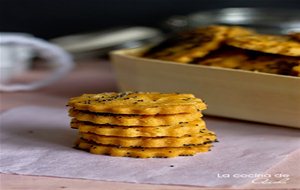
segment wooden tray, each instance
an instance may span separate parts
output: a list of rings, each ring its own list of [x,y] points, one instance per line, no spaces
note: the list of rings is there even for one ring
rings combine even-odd
[[[209,108],[203,112],[204,114],[253,121],[300,128],[300,77],[294,77],[271,74],[247,71],[187,64],[142,58],[137,56],[144,48],[138,49],[112,51],[111,56],[120,91],[146,91],[169,92],[179,92],[192,93],[206,102]]]

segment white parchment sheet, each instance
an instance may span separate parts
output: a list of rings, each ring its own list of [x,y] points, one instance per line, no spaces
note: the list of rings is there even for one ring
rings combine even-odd
[[[254,123],[208,117],[203,117],[207,124],[208,129],[215,131],[220,142],[215,144],[211,151],[191,157],[182,157],[167,159],[160,158],[148,159],[125,158],[96,155],[72,148],[77,136],[77,131],[69,127],[70,119],[67,115],[67,109],[40,107],[20,107],[3,112],[0,116],[1,127],[0,138],[1,143],[0,156],[0,173],[7,173],[77,178],[126,182],[161,184],[174,184],[204,186],[238,186],[250,182],[254,179],[252,176],[264,174],[264,172],[286,157],[290,153],[298,149],[300,144],[300,130]]]

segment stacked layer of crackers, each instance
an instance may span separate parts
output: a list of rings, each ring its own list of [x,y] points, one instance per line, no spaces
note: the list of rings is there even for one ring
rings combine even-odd
[[[206,152],[210,150],[212,143],[216,141],[216,135],[207,129],[201,113],[206,107],[205,103],[191,94],[185,94],[171,93],[167,94],[157,93],[127,92],[121,93],[113,93],[89,94],[83,94],[82,96],[71,98],[68,104],[70,107],[69,114],[72,118],[71,123],[71,127],[78,130],[79,135],[76,147],[90,152],[95,154],[99,154],[115,156],[143,158],[186,156],[190,156],[200,152]]]
[[[225,26],[216,25],[197,28],[187,31],[182,32],[172,36],[156,46],[147,51],[143,56],[149,58],[176,62],[202,65],[235,69],[239,69],[251,71],[294,76],[300,76],[300,33],[292,33],[288,35],[278,35],[260,34],[253,30],[247,28],[235,26]]]

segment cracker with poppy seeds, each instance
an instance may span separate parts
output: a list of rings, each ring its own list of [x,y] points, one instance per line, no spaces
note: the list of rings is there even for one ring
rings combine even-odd
[[[80,96],[72,98],[68,101],[68,106],[72,107],[78,110],[84,110],[94,112],[102,113],[125,114],[154,115],[159,114],[169,114],[190,113],[194,113],[200,110],[206,109],[205,103],[191,94],[162,93],[152,92],[126,92],[120,93],[110,92],[112,93],[88,94],[84,94]]]
[[[184,63],[188,63],[195,59],[201,58],[205,56],[209,53],[219,48],[224,42],[228,37],[247,35],[254,33],[254,31],[244,27],[232,26],[213,25],[213,26],[202,27],[189,30],[172,36],[156,46],[147,51],[144,55],[144,57],[179,62]]]
[[[86,121],[91,122],[97,124],[108,124],[112,125],[133,126],[155,126],[168,125],[172,125],[176,124],[180,122],[188,122],[193,121],[203,116],[200,112],[190,113],[175,114],[163,115],[130,115],[114,114],[100,113],[85,111],[76,110],[72,108],[69,111],[69,116],[73,117],[80,121]]]
[[[208,131],[204,134],[199,132],[191,135],[187,135],[180,137],[126,137],[106,136],[102,136],[94,134],[88,133],[79,133],[80,138],[84,139],[85,140],[97,143],[97,144],[110,145],[122,147],[142,147],[146,148],[171,147],[179,147],[195,145],[199,145],[213,142],[216,140],[216,136]]]
[[[144,57],[165,60],[178,62],[183,63],[190,63],[193,59],[203,57],[212,51],[218,49],[225,39],[226,35],[228,31],[228,27],[224,26],[215,26],[210,26],[197,28],[182,32],[174,35],[170,37],[161,43],[147,51],[143,56]]]
[[[243,63],[240,65],[240,69],[253,71],[269,73],[293,76],[300,76],[299,70],[298,72],[296,68],[300,66],[300,58],[278,55],[261,55],[259,56],[258,56],[253,59],[248,60],[247,63]]]
[[[201,131],[203,134],[205,130],[206,132],[206,127],[205,123],[202,119],[198,119],[190,122],[180,122],[174,125],[154,126],[125,126],[109,125],[101,124],[103,125],[95,124],[88,122],[82,122],[72,118],[71,124],[71,128],[78,129],[79,132],[86,133],[91,133],[104,136],[132,137],[161,137],[163,136],[178,137],[186,135],[195,134]]]
[[[300,55],[300,42],[295,41],[290,38],[291,37],[285,36],[274,35],[258,34],[253,34],[249,35],[236,36],[229,38],[226,40],[226,44],[239,48],[244,49],[263,52],[266,53],[274,54],[278,54],[288,56],[294,56],[299,57]]]
[[[295,70],[300,66],[300,58],[290,56],[276,55],[259,52],[250,51],[232,47],[223,47],[204,58],[195,62],[195,64],[226,68],[237,69],[252,71],[269,73],[276,74],[288,75],[293,76],[299,76],[299,71]]]
[[[163,158],[167,158],[179,156],[190,156],[203,152],[208,152],[210,149],[212,145],[210,143],[203,145],[189,146],[181,147],[177,147],[147,148],[127,148],[115,146],[98,144],[81,139],[79,139],[76,145],[77,148],[89,151],[90,153],[97,154],[114,156],[121,157],[147,158],[155,158],[159,157]]]

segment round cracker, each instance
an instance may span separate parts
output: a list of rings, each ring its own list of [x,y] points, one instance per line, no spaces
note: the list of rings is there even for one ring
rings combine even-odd
[[[279,55],[275,55],[259,52],[250,51],[232,47],[224,47],[211,54],[205,58],[197,62],[197,64],[202,65],[235,69],[238,69],[258,72],[262,72],[276,74],[295,76],[299,76],[299,72],[297,69],[300,64],[300,59],[297,57]]]
[[[98,144],[80,139],[76,144],[77,148],[89,151],[90,153],[97,154],[115,156],[120,157],[124,157],[147,158],[155,158],[159,157],[162,158],[166,158],[180,156],[191,156],[201,152],[207,152],[210,150],[211,144],[199,145],[195,146],[179,147],[175,147],[169,148],[171,147],[157,148],[126,148],[114,146],[104,145]]]
[[[239,48],[251,50],[258,51],[266,53],[277,54],[289,56],[300,56],[300,43],[292,40],[288,37],[287,36],[267,35],[257,34],[254,34],[250,35],[244,35],[232,37],[227,39],[226,42],[228,45],[233,46]]]
[[[127,126],[105,125],[101,125],[95,124],[88,122],[81,122],[75,119],[73,119],[71,123],[71,127],[78,130],[79,132],[86,133],[91,133],[103,136],[127,137],[166,137],[164,136],[173,137],[178,137],[195,134],[199,133],[207,133],[205,122],[200,119],[194,121],[188,122],[180,122],[174,125],[160,126],[155,127],[151,126]]]
[[[85,140],[97,143],[97,144],[110,145],[122,147],[133,147],[131,148],[138,147],[150,148],[167,147],[175,147],[192,146],[215,142],[216,136],[213,134],[207,134],[211,131],[206,130],[208,131],[205,133],[197,133],[192,135],[188,135],[180,137],[122,137],[108,136],[104,136],[88,133],[79,133],[80,137]]]
[[[206,55],[210,52],[220,47],[221,44],[225,39],[228,29],[228,27],[222,26],[210,26],[204,27],[194,29],[177,34],[167,39],[158,45],[150,49],[144,56],[145,57],[158,59],[178,62],[185,63],[191,62],[193,59],[198,58],[204,57]]]
[[[180,122],[189,122],[198,119],[203,116],[200,112],[192,113],[188,113],[168,115],[123,115],[99,113],[90,112],[86,111],[81,111],[73,109],[69,109],[69,116],[73,117],[80,121],[86,121],[91,122],[97,124],[108,124],[112,125],[131,126],[155,126],[168,125],[172,125],[176,124]]]
[[[125,114],[153,115],[160,114],[170,114],[189,113],[193,113],[199,110],[207,109],[205,103],[191,94],[164,93],[150,92],[146,93],[140,92],[121,92],[123,93],[109,92],[111,93],[88,94],[84,94],[80,96],[69,99],[68,105],[78,110],[85,110],[93,112],[102,113]]]

